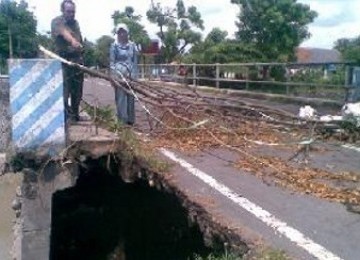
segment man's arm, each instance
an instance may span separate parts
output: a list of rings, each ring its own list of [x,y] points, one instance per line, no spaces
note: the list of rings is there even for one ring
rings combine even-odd
[[[73,37],[71,33],[66,27],[61,19],[55,19],[52,21],[51,28],[51,29],[53,37],[62,36],[66,41],[70,43],[72,47],[77,48],[81,48],[83,47],[81,43],[74,37]]]
[[[60,33],[64,38],[66,40],[73,46],[71,47],[77,48],[81,48],[83,47],[81,43],[76,40],[72,35],[65,27],[62,27],[58,30],[60,30]]]

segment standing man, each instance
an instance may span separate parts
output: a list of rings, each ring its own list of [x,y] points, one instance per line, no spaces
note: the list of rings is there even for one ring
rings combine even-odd
[[[65,0],[60,4],[62,15],[53,19],[51,23],[51,34],[55,44],[55,50],[58,55],[70,61],[81,64],[83,63],[82,48],[82,38],[80,28],[75,16],[76,7],[74,2],[70,0]],[[82,71],[78,68],[63,64],[64,95],[64,98],[66,118],[72,121],[80,121],[79,110],[80,102],[82,98],[84,75]]]

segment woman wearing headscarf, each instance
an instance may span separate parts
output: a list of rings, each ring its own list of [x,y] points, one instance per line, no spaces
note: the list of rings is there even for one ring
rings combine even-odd
[[[137,56],[138,52],[135,43],[129,41],[129,32],[128,27],[124,24],[118,24],[115,31],[116,35],[116,39],[114,43],[110,46],[110,67],[112,74],[119,75],[121,79],[126,78],[136,79],[138,72]],[[126,93],[122,88],[116,87],[115,90],[115,98],[117,113],[118,118],[122,123],[132,125],[135,123],[135,104],[134,95]]]

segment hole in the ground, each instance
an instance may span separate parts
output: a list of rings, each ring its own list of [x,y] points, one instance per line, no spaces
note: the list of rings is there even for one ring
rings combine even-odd
[[[186,210],[175,195],[162,192],[148,186],[147,182],[141,181],[131,184],[126,184],[117,176],[106,171],[101,161],[87,162],[87,170],[83,169],[75,187],[55,193],[53,198],[51,246],[51,259],[124,259],[128,260],[135,259],[192,259],[196,255],[207,256],[211,250],[205,246],[202,234],[198,226],[189,223]]]

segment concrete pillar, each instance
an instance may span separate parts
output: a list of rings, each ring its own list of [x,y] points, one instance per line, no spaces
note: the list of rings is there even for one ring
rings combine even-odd
[[[65,147],[65,118],[63,92],[63,86],[62,67],[60,62],[56,60],[44,59],[15,59],[9,61],[10,104],[12,119],[12,144],[16,153],[23,152],[30,152],[42,150],[46,154],[55,155],[62,151]]]

